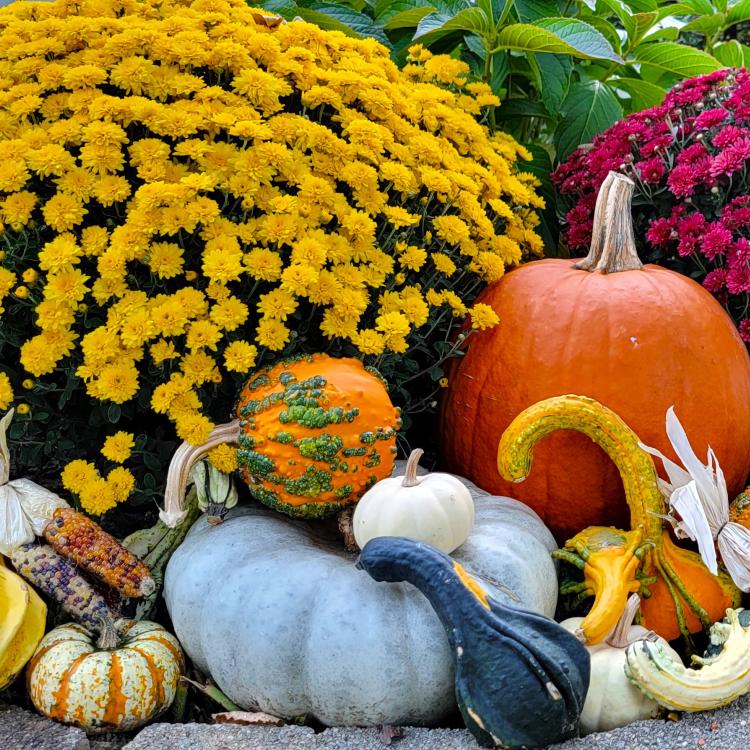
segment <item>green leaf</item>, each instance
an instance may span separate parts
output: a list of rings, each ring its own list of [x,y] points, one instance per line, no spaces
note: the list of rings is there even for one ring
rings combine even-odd
[[[419,23],[425,16],[435,12],[433,7],[427,6],[405,10],[390,17],[382,27],[386,30],[391,30],[396,29],[417,27]]]
[[[574,19],[546,19],[535,24],[513,24],[502,29],[497,36],[497,49],[509,49],[522,52],[544,52],[558,54],[568,54],[578,58],[606,59],[618,62],[623,62],[602,34],[588,24]]]
[[[634,78],[619,78],[617,79],[610,79],[607,83],[610,87],[623,91],[630,96],[629,104],[626,107],[628,113],[641,111],[661,104],[666,93],[663,88],[652,83]]]
[[[724,27],[725,18],[724,15],[720,13],[699,17],[689,22],[682,27],[682,31],[687,32],[693,32],[707,36],[711,36]]]
[[[722,66],[714,57],[703,51],[672,42],[655,42],[641,45],[635,50],[635,62],[663,72],[674,73],[683,78],[687,78],[701,75],[718,70]]]
[[[628,41],[631,48],[640,42],[643,37],[647,34],[658,21],[658,12],[648,12],[646,13],[638,13],[632,16],[630,21],[625,26],[628,37]]]
[[[523,118],[554,119],[550,114],[542,103],[525,98],[519,97],[513,97],[505,100],[502,104],[496,111],[496,118],[500,121],[511,121]]]
[[[656,11],[659,5],[658,0],[624,0],[625,5],[634,13],[640,13]]]
[[[567,94],[570,87],[570,80],[573,67],[572,61],[568,56],[539,53],[535,55],[541,79],[540,92],[548,110],[555,111],[559,109]]]
[[[585,16],[581,16],[580,20],[589,24],[599,31],[610,43],[617,54],[621,54],[621,39],[617,29],[614,25],[604,18],[587,14]]]
[[[750,20],[750,0],[740,0],[737,4],[732,5],[727,16],[727,25],[733,25],[745,21]]]
[[[623,116],[622,107],[611,89],[597,81],[588,81],[573,84],[561,108],[563,115],[556,131],[554,140],[557,151],[557,161],[563,161],[580,145],[591,141],[593,137],[604,130]]]
[[[347,7],[325,3],[314,3],[308,11],[321,12],[338,23],[349,28],[357,35],[374,38],[389,47],[390,42],[380,26],[375,23],[369,16]],[[299,15],[303,17],[303,9],[300,9]]]
[[[692,12],[698,15],[710,15],[716,12],[714,6],[710,0],[681,0],[682,3],[690,8]]]
[[[713,53],[716,58],[724,67],[741,67],[745,66],[745,56],[742,44],[735,40],[729,40],[713,46]]]
[[[122,414],[121,408],[116,404],[110,404],[107,410],[107,418],[110,423],[116,424],[119,420]]]
[[[436,4],[430,0],[378,0],[372,7],[372,14],[374,18],[378,23],[383,24],[400,13],[424,7],[431,8],[432,13],[438,10]]]
[[[555,17],[560,15],[560,11],[557,0],[515,0],[514,5],[520,21],[524,23],[538,20],[544,18]]]
[[[442,13],[432,13],[422,18],[418,25],[413,41],[418,41],[426,45],[448,34],[455,32],[469,32],[482,36],[491,34],[494,29],[486,15],[478,8],[466,8],[452,17]]]

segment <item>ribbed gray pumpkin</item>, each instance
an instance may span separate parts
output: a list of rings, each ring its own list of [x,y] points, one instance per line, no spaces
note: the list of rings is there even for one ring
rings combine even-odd
[[[345,553],[340,537],[319,522],[295,521],[259,505],[234,508],[221,526],[209,526],[204,517],[198,520],[169,562],[165,576],[164,594],[177,637],[192,660],[238,705],[287,718],[310,714],[326,725],[435,724],[455,707],[453,663],[443,628],[424,595],[408,584],[377,583],[355,568],[356,555]],[[467,481],[476,502],[476,521],[471,537],[452,555],[499,600],[553,616],[557,598],[557,577],[550,551],[556,547],[553,537],[533,511],[513,499],[489,496]],[[402,462],[393,473],[404,473]]]

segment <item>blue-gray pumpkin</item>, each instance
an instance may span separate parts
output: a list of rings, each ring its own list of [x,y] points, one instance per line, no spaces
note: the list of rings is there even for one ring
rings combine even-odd
[[[223,524],[212,527],[201,517],[169,562],[165,576],[164,594],[175,632],[189,656],[237,705],[288,718],[310,714],[326,725],[435,724],[455,708],[453,655],[437,616],[421,593],[408,584],[380,585],[355,569],[356,555],[345,552],[338,533],[319,522],[290,519],[262,506],[243,506],[231,510]],[[467,482],[476,503],[476,522],[471,536],[452,555],[500,601],[517,604],[549,616],[555,612],[558,577],[549,552],[556,547],[553,537],[533,511],[509,498],[491,497]],[[402,462],[393,471],[404,473]]]

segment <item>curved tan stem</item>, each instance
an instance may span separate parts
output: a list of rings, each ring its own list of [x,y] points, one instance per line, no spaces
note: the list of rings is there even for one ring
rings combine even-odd
[[[412,487],[420,485],[417,475],[419,461],[424,452],[422,449],[414,449],[409,456],[406,464],[405,473],[402,483],[402,487]]]
[[[615,628],[607,638],[606,643],[616,648],[626,648],[630,643],[629,636],[629,632],[634,623],[634,620],[640,606],[640,598],[637,593],[632,593],[628,599],[624,610]]]
[[[643,266],[638,256],[635,243],[631,209],[631,201],[635,186],[632,180],[622,174],[612,171],[608,175],[601,187],[596,203],[591,246],[588,256],[573,266],[578,269],[605,274],[631,270],[640,270]]]
[[[175,528],[183,522],[188,514],[184,506],[184,500],[190,471],[193,465],[214,448],[224,443],[237,443],[240,431],[240,420],[236,419],[228,423],[215,427],[205,444],[195,446],[185,442],[176,450],[169,467],[165,491],[165,507],[159,514],[160,519],[170,528]]]

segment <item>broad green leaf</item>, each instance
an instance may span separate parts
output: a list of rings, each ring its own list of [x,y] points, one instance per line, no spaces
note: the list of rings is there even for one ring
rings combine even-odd
[[[659,6],[659,2],[656,0],[624,0],[625,3],[633,14],[656,11]]]
[[[258,7],[262,7],[265,10],[281,15],[288,20],[294,17],[298,8],[297,4],[292,0],[266,0]]]
[[[689,22],[682,27],[682,30],[686,32],[694,32],[708,36],[712,36],[724,26],[725,18],[722,13],[699,17]]]
[[[580,145],[590,142],[596,136],[623,116],[621,105],[612,90],[598,81],[573,83],[561,109],[563,116],[557,127],[554,138],[558,161],[564,160]]]
[[[611,88],[620,90],[626,93],[630,96],[629,103],[624,104],[628,113],[636,112],[656,106],[660,105],[665,97],[666,91],[662,88],[649,82],[634,78],[619,78],[615,79],[610,79],[607,83]]]
[[[617,54],[621,54],[621,37],[614,25],[604,18],[598,16],[594,16],[590,14],[580,16],[580,20],[591,25],[601,33],[609,42]]]
[[[523,23],[534,21],[544,18],[555,17],[560,15],[560,9],[557,0],[515,0],[515,7],[519,20]]]
[[[497,36],[497,49],[507,49],[523,52],[544,52],[558,54],[568,54],[579,58],[598,59],[606,59],[618,62],[623,62],[602,34],[588,24],[572,19],[546,19],[535,24],[513,24],[502,29]]]
[[[615,14],[626,29],[629,20],[633,15],[628,7],[620,0],[598,0],[602,5],[611,12]],[[600,10],[600,15],[605,15]]]
[[[492,60],[490,80],[488,82],[493,92],[499,96],[503,88],[508,75],[510,71],[509,54],[504,51],[493,53]]]
[[[641,44],[656,41],[661,41],[665,40],[670,41],[676,41],[679,37],[680,29],[675,27],[670,26],[655,29],[644,37],[641,41]]]
[[[434,7],[427,6],[405,10],[392,16],[384,23],[383,28],[386,30],[391,30],[405,28],[416,28],[421,20],[427,15],[435,12]]]
[[[745,21],[750,20],[750,0],[740,0],[739,2],[731,6],[727,18],[727,25],[733,25]]]
[[[658,20],[662,20],[671,17],[677,17],[695,15],[695,10],[682,1],[677,3],[670,3],[663,6],[657,10]],[[713,13],[712,9],[709,14]]]
[[[309,21],[303,13],[311,11],[322,13],[342,25],[347,27],[356,34],[365,37],[373,37],[385,45],[390,47],[390,43],[382,28],[365,14],[344,6],[325,3],[316,3],[308,9],[300,9],[299,15]]]
[[[720,43],[714,46],[712,51],[717,60],[725,67],[741,67],[745,66],[745,56],[742,45],[736,40],[730,40]]]
[[[496,116],[498,120],[505,121],[517,120],[521,118],[525,118],[554,119],[554,117],[545,107],[543,103],[524,98],[517,97],[506,99],[496,111]]]
[[[469,32],[482,36],[490,34],[494,31],[494,27],[481,9],[473,7],[461,10],[454,16],[450,17],[442,13],[433,13],[422,18],[418,25],[414,38],[424,44],[428,44],[452,32]]]
[[[681,2],[691,8],[694,13],[700,15],[710,15],[715,14],[716,10],[710,0],[681,0]]]
[[[703,51],[672,42],[655,42],[641,45],[635,50],[635,62],[666,73],[674,73],[683,78],[691,77],[706,74],[718,69],[722,66],[715,58]]]
[[[638,44],[641,40],[653,27],[659,21],[657,12],[649,12],[645,13],[638,13],[632,16],[632,20],[630,24],[625,26],[628,37],[628,42],[631,48]]]
[[[573,65],[571,58],[567,56],[539,53],[534,56],[540,73],[540,92],[547,108],[551,111],[558,111],[566,96],[570,87],[570,81]]]

